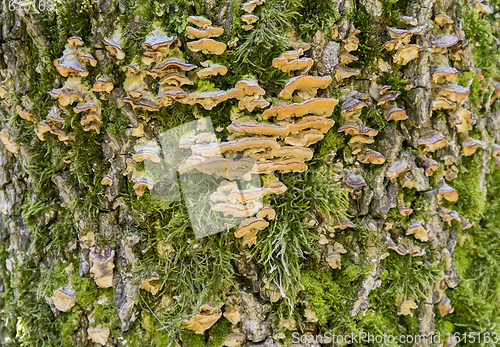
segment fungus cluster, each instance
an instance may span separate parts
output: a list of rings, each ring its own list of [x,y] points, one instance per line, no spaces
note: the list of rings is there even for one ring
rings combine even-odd
[[[266,1],[264,0],[253,0],[246,2],[241,5],[241,9],[247,13],[240,17],[241,19],[245,24],[242,25],[242,29],[247,31],[252,29],[254,28],[253,24],[257,22],[259,19],[256,15],[252,14],[256,7],[261,5]]]
[[[369,163],[379,165],[384,163],[385,159],[382,154],[367,147],[368,144],[372,144],[374,141],[374,137],[378,134],[377,130],[368,127],[363,124],[359,117],[360,117],[362,108],[367,107],[367,105],[363,100],[368,100],[368,95],[349,89],[342,89],[341,101],[343,101],[341,111],[342,124],[337,131],[351,136],[349,143],[350,146],[354,155],[358,155],[358,160],[363,163]]]
[[[211,27],[212,22],[206,18],[201,16],[191,16],[187,18],[188,22],[196,26],[197,28],[189,26],[186,29],[189,38],[198,40],[188,42],[187,45],[188,49],[194,52],[198,52],[200,51],[205,54],[212,54],[221,55],[226,49],[226,43],[215,41],[211,37],[221,36],[224,30],[221,28]]]
[[[335,68],[335,75],[337,82],[350,77],[359,75],[360,71],[356,69],[348,67],[347,65],[358,60],[358,58],[350,53],[358,50],[359,40],[355,35],[361,33],[351,24],[349,31],[346,36],[347,37],[342,38],[341,49],[339,59],[339,64]]]
[[[38,137],[41,141],[45,141],[45,133],[50,133],[58,136],[59,141],[66,141],[70,139],[69,134],[63,129],[65,121],[65,117],[62,117],[63,111],[55,105],[49,110],[45,120],[43,120],[36,125],[35,130]]]
[[[96,253],[93,249],[90,253],[89,258],[92,265],[90,271],[94,276],[97,285],[102,288],[107,288],[113,286],[113,273],[114,263],[113,263],[115,252],[111,248],[107,247],[100,253]]]
[[[6,127],[0,131],[0,139],[6,150],[14,154],[17,154],[19,150],[19,145],[16,143],[11,141],[9,131],[10,130]]]
[[[387,28],[391,37],[390,41],[386,42],[384,46],[387,51],[395,51],[393,58],[393,64],[406,65],[411,61],[419,57],[419,51],[423,49],[420,45],[411,43],[412,38],[413,36],[422,34],[425,26],[417,26],[418,24],[415,18],[409,17],[405,17],[408,19],[401,22],[407,27],[402,29],[389,27]]]
[[[392,87],[387,85],[381,86],[374,85],[370,89],[370,94],[373,99],[377,102],[376,105],[379,106],[383,106],[385,114],[386,121],[399,121],[408,119],[406,111],[398,107],[395,100],[401,93],[398,91],[391,91]]]
[[[2,81],[0,83],[0,99],[2,99],[4,103],[7,107],[10,107],[11,105],[10,101],[8,99],[11,88],[11,80],[10,75]]]
[[[268,220],[273,219],[276,212],[271,208],[262,204],[262,198],[270,194],[282,194],[287,188],[272,173],[277,172],[304,172],[307,168],[306,161],[312,159],[313,153],[308,147],[322,139],[324,135],[333,125],[334,121],[329,118],[338,102],[335,98],[316,98],[317,90],[327,88],[331,82],[331,76],[315,76],[305,75],[314,62],[311,58],[300,58],[307,46],[302,45],[293,51],[286,52],[273,61],[273,66],[287,73],[291,77],[280,94],[281,99],[275,99],[273,107],[255,115],[244,114],[241,110],[246,110],[250,112],[268,107],[270,103],[262,97],[267,93],[259,86],[257,81],[249,77],[236,83],[235,87],[226,91],[213,91],[188,93],[177,101],[183,103],[193,104],[198,103],[210,110],[220,102],[234,98],[238,100],[238,106],[233,108],[231,115],[232,122],[227,128],[230,134],[227,141],[219,142],[212,133],[185,134],[179,141],[179,149],[189,149],[191,153],[177,169],[182,174],[192,170],[222,178],[220,185],[211,196],[212,204],[211,209],[218,215],[238,218],[242,220],[235,234],[245,246],[253,246],[256,242],[257,233],[268,226]],[[133,157],[134,163],[146,160],[160,163],[160,148],[146,140],[140,139],[137,143]],[[135,183],[134,188],[139,196],[147,189],[153,189],[154,181],[144,172],[134,170],[133,179]],[[246,186],[242,189],[237,180],[251,181],[252,175],[264,175],[265,183],[261,186]]]
[[[104,45],[104,46],[109,53],[114,57],[119,60],[123,60],[125,57],[125,53],[122,48],[121,46],[124,42],[121,37],[121,33],[118,29],[113,35],[112,37],[104,38],[101,40]]]

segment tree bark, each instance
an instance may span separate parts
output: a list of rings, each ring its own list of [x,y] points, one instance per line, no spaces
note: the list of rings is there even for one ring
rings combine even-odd
[[[0,140],[0,341],[5,346],[345,346],[411,346],[497,345],[499,329],[498,293],[500,289],[498,242],[500,165],[498,97],[500,93],[498,1],[469,2],[461,0],[264,1],[116,0],[21,1],[2,0],[0,11]],[[206,35],[217,41],[213,47],[196,48]],[[240,191],[250,188],[263,193],[258,200]],[[240,206],[248,213],[239,219],[231,209]]]

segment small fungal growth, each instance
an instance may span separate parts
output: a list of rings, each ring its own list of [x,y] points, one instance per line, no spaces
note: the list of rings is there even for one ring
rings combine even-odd
[[[187,29],[189,38],[199,38],[198,40],[192,41],[187,43],[187,48],[194,52],[198,52],[200,51],[205,54],[213,54],[220,55],[225,52],[226,48],[227,47],[225,43],[216,41],[209,37],[213,37],[220,36],[223,32],[223,28],[212,28],[209,26],[213,23],[211,21],[201,16],[191,16],[187,18],[188,22],[198,27],[198,29],[187,27],[191,29]]]
[[[411,299],[404,301],[400,306],[398,313],[398,315],[413,315],[412,310],[414,310],[418,308],[418,307],[415,302]]]
[[[359,39],[355,36],[361,32],[353,27],[352,23],[348,34],[346,38],[342,40],[341,46],[341,50],[339,58],[340,64],[335,67],[335,76],[337,81],[339,82],[343,80],[360,74],[360,71],[356,69],[348,67],[347,65],[358,60],[358,58],[350,53],[354,51],[357,51],[359,43]]]
[[[74,290],[71,284],[64,287],[61,287],[55,290],[51,299],[52,299],[55,307],[60,311],[65,312],[69,310],[74,306],[76,301],[75,294]]]
[[[251,13],[255,10],[256,7],[265,3],[265,0],[250,0],[250,1],[243,3],[241,7],[244,12]]]
[[[54,60],[54,65],[59,73],[64,77],[72,76],[77,77],[84,77],[88,76],[89,72],[85,67],[85,63],[95,67],[97,64],[97,60],[92,56],[87,48],[82,48],[83,42],[80,38],[72,37],[67,40],[68,42],[61,58]]]
[[[395,51],[393,58],[393,64],[406,65],[411,61],[419,57],[419,53],[422,49],[422,46],[410,43],[414,35],[421,35],[424,29],[424,26],[415,26],[418,24],[413,20],[404,22],[408,28],[402,29],[387,27],[392,40],[385,43],[384,48],[389,51]]]
[[[122,48],[121,45],[123,44],[123,40],[121,38],[121,33],[117,30],[113,36],[113,37],[108,38],[104,38],[103,37],[102,42],[107,51],[114,57],[119,60],[123,60],[125,57],[125,53]]]
[[[96,326],[97,327],[87,329],[88,335],[88,339],[90,339],[95,343],[102,344],[100,345],[105,345],[107,342],[111,332],[110,329],[104,326],[100,325]]]
[[[10,130],[6,127],[0,131],[0,139],[6,150],[16,155],[19,151],[19,147],[17,143],[11,141],[9,131]]]
[[[343,254],[347,252],[344,248],[340,243],[336,242],[333,246],[331,245],[328,246],[328,255],[326,259],[328,263],[332,269],[341,269],[341,254]]]
[[[199,312],[188,320],[185,320],[184,323],[187,329],[191,330],[198,334],[203,334],[203,332],[211,327],[221,318],[222,314],[222,309],[223,303],[215,306],[205,304],[200,307]]]
[[[349,145],[352,150],[352,154],[357,155],[358,160],[363,163],[369,163],[379,165],[385,163],[385,157],[380,153],[367,147],[368,144],[372,144],[374,142],[374,138],[378,133],[377,129],[370,128],[364,125],[359,117],[361,116],[361,110],[368,105],[361,100],[368,100],[368,95],[358,92],[358,91],[345,88],[341,90],[342,95],[340,100],[343,101],[341,111],[342,125],[339,127],[338,132],[344,132],[344,134],[353,136],[349,141]]]
[[[152,295],[156,295],[158,292],[160,288],[160,287],[156,282],[161,278],[155,273],[148,278],[146,278],[141,281],[140,288],[150,292]]]
[[[406,111],[398,107],[395,100],[401,93],[398,91],[391,91],[392,87],[390,86],[383,86],[381,87],[377,86],[373,86],[370,90],[370,94],[377,103],[376,105],[378,106],[382,105],[386,116],[386,120],[390,121],[392,120],[397,121],[409,119],[408,118]]]
[[[241,20],[247,24],[242,25],[242,29],[247,31],[252,29],[254,28],[253,24],[257,22],[259,19],[258,17],[252,14],[246,14],[241,16]]]
[[[60,141],[66,141],[70,139],[70,137],[64,129],[63,131],[65,120],[62,116],[62,111],[58,107],[54,105],[50,110],[46,117],[46,119],[38,123],[35,129],[36,134],[41,141],[45,141],[45,133],[49,132],[50,133],[56,135]]]
[[[102,288],[107,288],[113,286],[113,269],[115,266],[113,262],[115,253],[110,247],[104,249],[101,253],[96,253],[92,250],[89,256],[90,261],[92,265],[90,271],[94,276],[97,285]]]
[[[414,220],[410,222],[410,223],[407,230],[406,235],[414,235],[415,238],[423,242],[429,241],[428,240],[428,233],[422,225],[420,221],[416,220]]]

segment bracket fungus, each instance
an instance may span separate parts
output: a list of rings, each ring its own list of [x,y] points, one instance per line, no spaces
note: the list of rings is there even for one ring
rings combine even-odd
[[[462,155],[467,156],[469,156],[475,153],[475,151],[479,148],[484,149],[485,144],[484,141],[478,140],[471,137],[467,137],[462,143]]]
[[[256,244],[258,231],[265,229],[269,224],[268,222],[263,219],[255,218],[249,218],[241,223],[238,229],[234,234],[236,238],[243,238],[243,246],[251,246]]]
[[[21,118],[28,121],[32,121],[35,115],[26,107],[22,105],[17,105],[16,108],[16,110]]]
[[[257,22],[259,19],[258,17],[252,14],[245,14],[240,17],[242,21],[246,23],[245,25],[242,25],[242,29],[245,30],[250,30],[254,28],[253,24]]]
[[[468,88],[455,84],[448,84],[443,86],[439,91],[438,95],[444,97],[449,100],[458,104],[461,104],[466,97],[470,94],[470,90]]]
[[[458,191],[448,185],[448,184],[444,183],[443,184],[438,190],[436,195],[439,201],[441,201],[443,197],[447,200],[451,202],[457,201],[459,196],[459,195]]]
[[[80,77],[84,77],[88,76],[89,72],[84,68],[83,63],[86,61],[91,62],[88,56],[82,59],[83,54],[84,54],[82,49],[78,49],[68,44],[65,49],[61,58],[55,59],[53,63],[59,73],[64,77],[73,76]]]
[[[294,60],[299,58],[303,53],[303,49],[296,49],[298,50],[287,51],[283,53],[278,57],[273,59],[272,64],[273,67],[280,69],[286,64]]]
[[[224,310],[223,316],[227,319],[234,325],[238,324],[241,320],[241,314],[240,314],[238,306],[232,305],[226,305],[225,308],[225,312]]]
[[[125,57],[125,53],[121,47],[120,43],[119,43],[121,40],[113,38],[103,38],[102,41],[104,44],[106,49],[116,58],[122,61]]]
[[[56,289],[53,294],[52,298],[51,298],[56,308],[60,311],[65,312],[69,310],[74,306],[76,301],[75,292],[71,284],[67,285],[67,286]]]
[[[141,46],[144,50],[159,51],[168,50],[173,43],[174,43],[177,38],[176,36],[168,36],[163,30],[159,28],[155,28],[152,32],[147,35],[144,42],[142,42]]]
[[[202,29],[207,27],[211,25],[212,23],[210,20],[202,16],[189,16],[187,19],[188,22]]]
[[[206,27],[206,29],[202,30],[190,26],[186,26],[186,30],[189,39],[200,39],[204,38],[217,37],[223,34],[224,30],[223,28],[215,27]]]
[[[155,273],[153,273],[150,277],[146,278],[145,278],[141,281],[140,288],[148,291],[153,295],[157,294],[160,288],[159,284],[153,283],[161,278]]]
[[[436,97],[433,101],[431,105],[430,112],[429,112],[431,117],[434,110],[442,109],[446,110],[455,109],[457,104],[443,97]]]
[[[425,169],[425,175],[428,177],[432,176],[433,173],[438,169],[439,169],[440,165],[438,162],[432,159],[428,158],[425,158],[424,157],[423,162]]]
[[[445,314],[453,313],[454,311],[453,307],[451,306],[451,302],[449,298],[443,293],[440,301],[437,306],[437,308],[442,317],[443,316],[447,315]]]
[[[382,165],[385,161],[385,157],[380,153],[371,149],[367,149],[363,151],[358,155],[358,159],[360,162],[368,164],[369,163],[377,165]]]
[[[85,86],[81,84],[81,80],[78,78],[69,78],[65,83],[62,88],[52,90],[48,92],[53,98],[58,100],[61,106],[67,106],[72,104],[77,101],[84,101],[84,95],[88,94],[88,90]]]
[[[16,154],[19,152],[19,148],[18,144],[10,141],[10,135],[7,126],[0,131],[0,137],[1,141],[5,147],[6,150],[14,154]]]
[[[413,315],[412,310],[417,309],[418,307],[415,302],[411,299],[404,301],[401,305],[397,314],[400,315]]]
[[[445,34],[438,37],[434,40],[431,42],[432,48],[432,53],[442,53],[446,52],[446,49],[456,45],[459,41],[459,37],[456,34],[453,33],[449,34]]]
[[[327,257],[326,260],[332,269],[341,269],[341,254],[343,254],[347,252],[341,244],[337,242],[333,245],[334,246],[330,245],[328,247],[329,252]]]
[[[222,312],[221,308],[223,305],[222,303],[216,306],[212,306],[207,304],[201,305],[199,312],[188,320],[185,320],[184,323],[187,329],[191,330],[198,334],[202,334],[206,330],[210,328],[222,316]]]
[[[393,58],[393,63],[403,65],[407,65],[410,61],[415,59],[419,57],[419,53],[422,49],[422,46],[414,44],[409,44],[402,47],[398,48]]]
[[[441,84],[448,82],[449,83],[454,83],[456,79],[460,72],[456,69],[448,66],[444,66],[443,65],[436,67],[432,73],[432,79],[434,83]]]
[[[242,10],[248,13],[252,13],[256,7],[265,3],[265,0],[251,0],[242,4],[241,7]]]
[[[445,146],[447,142],[443,134],[437,131],[431,129],[427,129],[424,131],[422,131],[422,135],[417,142],[420,147],[421,145],[424,152],[433,152]]]
[[[342,182],[348,187],[346,188],[352,192],[353,192],[362,188],[367,185],[365,180],[364,180],[363,176],[348,171],[344,171]]]
[[[9,94],[9,90],[6,86],[2,85],[0,85],[0,98],[4,99],[8,98]]]
[[[91,90],[95,92],[104,92],[109,93],[114,89],[114,85],[113,82],[109,81],[107,76],[102,76],[97,79],[97,80],[93,85],[92,89]]]
[[[339,82],[343,80],[360,74],[360,70],[354,68],[350,68],[342,65],[339,65],[335,67],[335,76],[337,81]]]
[[[187,42],[187,48],[194,52],[198,52],[200,51],[205,54],[212,54],[221,55],[226,49],[226,43],[216,41],[208,38],[203,38],[205,39],[200,39],[195,41]]]
[[[412,220],[409,224],[408,228],[406,232],[406,235],[414,235],[415,238],[423,242],[429,241],[428,240],[428,233],[422,225],[420,221],[416,220]]]
[[[144,138],[140,138],[137,142],[136,146],[134,147],[136,151],[132,158],[137,162],[141,162],[148,159],[158,164],[161,160],[160,153],[160,148],[157,143],[155,139],[150,141]]]
[[[285,144],[301,147],[307,147],[323,139],[325,137],[321,131],[314,129],[304,130],[300,131],[296,134],[288,135],[284,140]]]
[[[299,95],[300,95],[304,98],[313,97],[316,95],[317,89],[324,89],[328,87],[332,81],[330,76],[320,76],[302,75],[300,76],[294,77],[289,80],[279,95],[284,99],[291,99],[294,91],[299,91]]]
[[[48,132],[58,136],[59,141],[67,141],[69,138],[68,134],[62,129],[65,123],[65,119],[61,117],[61,113],[57,106],[54,105],[49,111],[48,116],[47,114],[46,119],[38,123],[35,129],[36,134],[41,141],[45,141],[44,134]]]
[[[264,119],[268,119],[274,117],[278,120],[303,117],[308,114],[312,114],[324,117],[330,117],[332,114],[335,107],[338,103],[338,99],[330,98],[314,98],[309,100],[308,100],[301,103],[285,104],[278,105],[263,112],[261,116]]]
[[[110,329],[105,327],[105,326],[100,325],[96,326],[96,327],[87,329],[88,335],[88,339],[91,339],[94,343],[98,343],[104,346],[107,342],[110,334]]]
[[[268,206],[264,206],[256,215],[257,218],[261,219],[265,219],[272,220],[275,218],[276,214],[275,210],[272,208]]]
[[[408,117],[405,110],[402,109],[397,107],[392,107],[386,111],[386,120],[389,121],[397,121],[404,120],[408,119]]]
[[[401,160],[396,162],[388,169],[388,171],[386,173],[387,176],[391,179],[395,178],[406,171],[408,166],[408,163],[405,161]]]
[[[476,11],[482,14],[487,15],[491,14],[494,12],[494,8],[491,6],[485,3],[484,4],[484,0],[476,0],[475,5],[475,7]]]
[[[491,154],[493,158],[500,157],[500,145],[499,145],[495,143],[494,142],[492,146],[492,150]]]
[[[134,170],[132,178],[135,182],[134,187],[133,185],[134,190],[138,196],[142,196],[147,188],[149,190],[153,189],[153,180],[149,177],[147,176],[145,172],[136,171]]]
[[[213,76],[220,75],[224,75],[228,72],[227,67],[218,64],[214,64],[210,61],[206,61],[201,63],[201,64],[204,68],[196,72],[199,78],[207,78]]]
[[[90,271],[94,276],[96,283],[99,287],[104,288],[113,287],[113,269],[115,266],[113,262],[115,253],[111,248],[107,247],[102,252],[98,254],[93,251],[92,250],[89,256],[89,259],[92,264]]]
[[[458,108],[452,115],[450,118],[451,126],[455,127],[458,133],[464,133],[468,131],[472,130],[472,125],[475,125],[476,119],[472,112],[466,109],[462,108]]]
[[[443,14],[439,14],[435,16],[434,21],[439,25],[442,27],[445,27],[443,26],[454,24],[454,20],[447,15]]]

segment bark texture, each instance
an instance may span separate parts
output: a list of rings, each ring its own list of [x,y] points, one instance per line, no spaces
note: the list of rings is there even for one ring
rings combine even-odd
[[[344,346],[345,339],[329,342],[331,334],[343,336],[363,334],[396,336],[396,341],[355,341],[354,346],[498,346],[500,274],[499,201],[500,167],[499,98],[499,1],[427,0],[287,0],[254,1],[258,21],[246,27],[244,5],[238,0],[95,0],[43,2],[1,0],[0,7],[0,163],[0,341],[3,346]],[[336,122],[324,131],[305,130],[323,139],[310,145],[313,155],[306,168],[274,174],[287,188],[286,192],[263,198],[277,215],[256,237],[237,237],[236,228],[196,239],[193,218],[187,211],[192,201],[160,201],[149,192],[143,173],[148,161],[137,155],[143,143],[160,138],[162,133],[197,119],[210,117],[219,142],[235,136],[226,128],[240,116],[265,126],[284,125],[273,118],[261,121],[264,111],[282,103],[303,102],[315,97],[340,100],[328,118]],[[258,84],[266,94],[185,102],[181,99],[156,103],[151,100],[171,90],[162,85],[154,64],[171,55],[197,67],[188,72],[176,65],[187,84],[181,87],[190,98],[197,92],[232,90],[240,80]],[[228,45],[221,55],[193,50],[187,30],[189,16],[203,16],[225,32],[213,39]],[[313,91],[304,87],[285,101],[288,79],[305,74],[328,81]],[[273,67],[274,59],[291,50],[303,50],[302,62],[311,67],[290,71]],[[196,73],[207,60],[227,67],[227,73],[201,79]],[[98,80],[114,84],[111,91],[90,91]],[[175,36],[168,50],[155,49],[151,40],[166,41]],[[190,182],[194,191],[215,182],[208,180]],[[403,335],[419,336],[420,340],[404,343],[397,339]],[[298,135],[277,140],[281,144],[304,140]],[[275,178],[261,174],[262,185]],[[261,102],[255,109],[240,103]],[[139,90],[143,96],[132,98],[133,90]],[[137,82],[132,65],[143,79]]]

